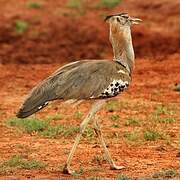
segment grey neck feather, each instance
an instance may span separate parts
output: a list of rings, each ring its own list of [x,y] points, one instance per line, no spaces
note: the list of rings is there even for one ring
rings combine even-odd
[[[124,66],[127,67],[125,68],[129,71],[130,75],[133,69],[134,63],[134,51],[132,42],[131,31],[129,26],[125,27],[119,27],[120,36],[119,38],[117,32],[115,33],[114,34],[111,30],[111,25],[110,27],[110,40],[112,44],[114,56],[113,60],[119,62]]]

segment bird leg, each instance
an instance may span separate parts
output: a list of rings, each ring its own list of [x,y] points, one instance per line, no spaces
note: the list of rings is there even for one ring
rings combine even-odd
[[[109,152],[107,147],[106,146],[103,136],[102,132],[97,120],[97,117],[95,117],[93,121],[95,133],[96,133],[103,148],[108,161],[110,164],[110,168],[114,170],[118,170],[126,168],[123,166],[117,166],[114,162]]]
[[[77,147],[77,145],[78,145],[82,135],[84,132],[87,126],[90,121],[94,116],[98,110],[100,110],[103,105],[104,105],[106,101],[104,100],[100,100],[96,101],[92,106],[91,109],[83,121],[80,126],[80,131],[79,133],[76,137],[74,144],[70,152],[65,165],[63,171],[63,173],[68,174],[72,174],[75,172],[71,170],[70,165],[74,154]]]

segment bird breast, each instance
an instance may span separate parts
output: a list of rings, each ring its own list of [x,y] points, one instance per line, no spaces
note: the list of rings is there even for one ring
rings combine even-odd
[[[117,79],[115,80],[113,80],[107,88],[101,93],[100,97],[104,98],[111,97],[118,95],[119,93],[123,91],[129,86],[129,82],[128,81],[124,81],[120,79],[119,80]]]

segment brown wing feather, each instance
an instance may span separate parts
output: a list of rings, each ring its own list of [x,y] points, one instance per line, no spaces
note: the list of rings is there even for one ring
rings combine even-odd
[[[57,99],[65,99],[63,100],[72,99],[78,99],[76,100],[84,99],[88,99],[92,97],[98,97],[109,84],[115,79],[120,75],[117,72],[119,67],[116,63],[112,61],[102,60],[83,60],[85,61],[80,61],[73,63],[68,64],[59,69],[46,79],[37,85],[28,96],[17,114],[17,116],[22,118],[30,115],[38,111],[42,108],[44,107],[46,102]]]

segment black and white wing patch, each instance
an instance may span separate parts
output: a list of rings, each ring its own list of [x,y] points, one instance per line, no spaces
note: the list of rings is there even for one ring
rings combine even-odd
[[[107,88],[101,93],[99,97],[104,98],[112,97],[117,95],[121,92],[125,90],[129,85],[129,82],[128,81],[124,81],[120,79],[121,80],[113,80]]]

